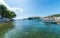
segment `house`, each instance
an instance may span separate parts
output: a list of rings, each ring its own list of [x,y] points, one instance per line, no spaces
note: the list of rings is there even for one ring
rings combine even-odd
[[[60,23],[60,17],[55,17],[55,20]]]

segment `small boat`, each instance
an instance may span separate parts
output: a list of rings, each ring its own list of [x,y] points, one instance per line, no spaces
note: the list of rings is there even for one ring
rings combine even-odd
[[[57,22],[53,20],[46,20],[42,22],[45,22],[43,23],[52,24],[57,24]]]

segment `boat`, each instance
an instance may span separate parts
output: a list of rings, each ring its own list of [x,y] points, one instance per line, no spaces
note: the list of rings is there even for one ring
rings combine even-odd
[[[49,24],[56,24],[58,23],[54,20],[45,20],[42,22]]]

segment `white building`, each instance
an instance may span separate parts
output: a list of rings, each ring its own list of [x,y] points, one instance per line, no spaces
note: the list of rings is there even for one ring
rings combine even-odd
[[[55,17],[55,20],[58,22],[60,22],[60,17]]]

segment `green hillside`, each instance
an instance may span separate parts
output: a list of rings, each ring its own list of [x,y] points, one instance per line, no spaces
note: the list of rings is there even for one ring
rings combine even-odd
[[[60,17],[60,14],[53,14],[55,15],[46,16],[49,17]]]

